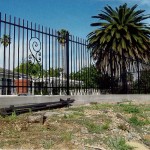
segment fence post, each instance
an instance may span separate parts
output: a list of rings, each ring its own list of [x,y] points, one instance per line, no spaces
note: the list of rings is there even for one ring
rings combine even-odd
[[[66,74],[67,84],[66,82],[67,89],[66,94],[69,95],[69,33],[67,33],[66,36],[66,61],[67,75]]]

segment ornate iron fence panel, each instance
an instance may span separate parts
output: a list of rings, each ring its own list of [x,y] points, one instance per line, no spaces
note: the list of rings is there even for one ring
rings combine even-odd
[[[123,75],[121,66],[117,66],[112,60],[116,58],[116,54],[108,54],[108,59],[109,65],[104,65],[105,67],[100,72],[95,66],[95,61],[93,60],[87,47],[87,41],[69,34],[63,37],[55,30],[41,26],[31,22],[23,20],[18,18],[0,14],[0,83],[0,95],[19,95],[23,94],[34,95],[82,95],[90,94],[111,93],[122,93],[122,75]],[[127,83],[126,81],[127,89],[126,93],[150,93],[150,88],[149,65],[134,61],[135,60],[128,59],[127,66]],[[61,43],[60,39],[64,38],[65,43]]]
[[[49,28],[44,27],[35,23],[29,22],[18,18],[0,14],[0,39],[1,37],[0,46],[1,55],[0,62],[0,94],[5,95],[23,94],[36,95],[49,95],[82,94],[88,94],[89,89],[93,91],[98,91],[98,87],[92,87],[89,80],[92,73],[90,71],[91,62],[90,54],[87,50],[87,41],[71,35],[67,35],[65,38],[65,44],[60,43],[59,40],[61,38],[57,31]],[[82,72],[85,70],[84,75]]]

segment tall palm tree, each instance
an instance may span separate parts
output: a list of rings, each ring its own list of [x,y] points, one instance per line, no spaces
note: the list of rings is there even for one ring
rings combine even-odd
[[[4,57],[3,55],[4,61],[4,71],[5,69],[5,62],[6,60],[5,59],[6,55],[5,57],[6,53],[6,51],[5,51],[7,46],[11,44],[11,39],[9,35],[4,34],[2,38],[0,38],[0,42],[4,47]]]
[[[142,21],[146,20],[146,19],[150,18],[150,15],[145,15],[143,14],[144,10],[136,10],[137,6],[138,5],[135,5],[131,8],[126,5],[128,4],[124,4],[114,9],[112,7],[108,6],[104,7],[104,11],[96,16],[92,16],[100,20],[96,23],[92,23],[91,26],[95,26],[99,28],[92,32],[88,34],[88,38],[89,44],[88,46],[91,51],[91,54],[96,61],[96,64],[99,69],[102,70],[113,72],[118,71],[119,66],[121,66],[122,70],[122,74],[124,74],[122,79],[123,85],[123,90],[127,89],[127,77],[126,72],[128,63],[128,59],[129,57],[139,61],[139,60],[144,61],[148,61],[150,58],[150,26]],[[128,91],[124,91],[125,93]]]
[[[7,46],[10,45],[11,41],[11,39],[9,35],[4,34],[2,38],[0,38],[0,42],[4,47],[4,57],[3,55],[4,61],[3,59],[4,63],[3,61],[4,65],[3,70],[4,71],[3,75],[3,79],[5,82],[2,84],[4,84],[4,88],[3,86],[2,89],[4,93],[2,94],[6,94],[6,87],[5,89],[6,83],[6,81],[4,80],[6,80],[5,77],[6,61],[5,59],[6,55],[6,51],[5,51]],[[8,93],[7,94],[11,94],[9,93]],[[9,69],[9,71],[10,71],[10,70]],[[9,73],[8,72],[8,74],[9,74]]]
[[[4,47],[8,47],[6,46],[10,45],[11,41],[11,39],[9,35],[4,34],[2,38],[0,38],[0,43],[3,44]]]
[[[62,28],[59,32],[58,30],[58,42],[61,44],[62,48],[62,59],[63,73],[63,77],[66,77],[67,71],[67,67],[66,60],[67,62],[66,58],[67,60],[66,55],[66,47],[65,49],[67,36],[68,34],[69,36],[69,32],[67,30],[63,29]]]

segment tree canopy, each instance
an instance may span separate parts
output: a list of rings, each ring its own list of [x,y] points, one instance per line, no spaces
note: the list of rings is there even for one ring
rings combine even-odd
[[[150,15],[144,15],[145,10],[136,10],[137,6],[137,5],[132,6],[134,7],[128,7],[126,3],[114,9],[108,5],[108,6],[104,7],[104,9],[101,13],[96,16],[93,16],[93,18],[99,19],[97,23],[92,23],[91,26],[95,26],[99,28],[97,29],[92,32],[88,34],[88,38],[89,44],[88,46],[94,59],[95,59],[97,63],[97,67],[101,69],[106,69],[110,65],[110,61],[114,64],[113,67],[114,70],[117,69],[117,65],[123,63],[127,66],[127,58],[129,57],[137,60],[148,61],[150,58],[150,25],[143,22],[145,21],[145,20],[150,18]],[[110,55],[113,54],[114,58],[113,57],[111,61],[110,59]]]
[[[32,77],[44,77],[42,76],[46,77],[50,77],[48,76],[53,77],[59,77],[62,70],[61,68],[55,68],[57,69],[51,68],[50,68],[47,70],[42,68],[42,65],[37,63],[35,64],[28,62],[29,63],[25,62],[23,63],[21,63],[18,68],[17,66],[15,69],[15,71],[20,73],[27,74]]]
[[[66,38],[68,34],[69,36],[69,32],[67,30],[63,29],[62,29],[57,32],[58,34],[58,42],[63,46],[64,46],[66,42]]]
[[[8,47],[6,46],[10,45],[11,41],[11,39],[9,35],[4,34],[2,38],[0,38],[1,45],[2,44],[5,46],[3,47]]]

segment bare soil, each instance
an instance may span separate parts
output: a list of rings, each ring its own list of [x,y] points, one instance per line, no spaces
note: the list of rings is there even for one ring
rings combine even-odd
[[[43,115],[48,111],[50,115],[45,118],[44,122],[30,123],[28,119],[30,117],[28,116],[37,115],[33,112],[24,114],[17,116],[14,113],[10,116],[4,118],[0,116],[0,149],[45,149],[58,150],[56,149],[65,150],[116,150],[129,150],[133,149],[138,150],[146,150],[150,149],[150,104],[137,104],[130,102],[124,102],[116,104],[98,104],[96,103],[79,106],[72,106],[68,108],[64,108],[44,111],[41,111],[37,113]],[[126,149],[122,149],[122,147],[127,147]]]

